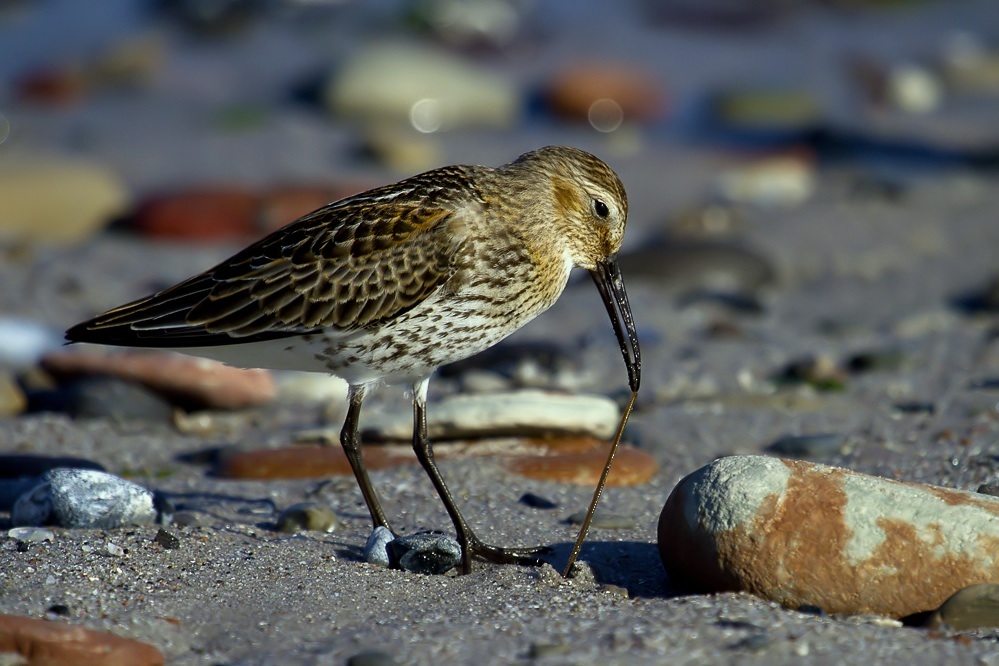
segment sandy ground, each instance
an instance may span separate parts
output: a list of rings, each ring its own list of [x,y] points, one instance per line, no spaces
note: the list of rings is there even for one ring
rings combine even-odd
[[[295,430],[326,423],[323,406],[282,404],[254,411],[206,435],[184,435],[168,425],[71,419],[46,413],[0,420],[0,452],[84,457],[166,493],[180,508],[202,516],[203,525],[169,528],[181,544],[171,551],[154,544],[155,527],[102,532],[57,530],[56,540],[18,553],[14,539],[0,539],[0,612],[42,617],[57,603],[69,607],[69,621],[155,643],[176,664],[338,664],[360,651],[383,650],[402,663],[832,663],[999,664],[999,634],[982,631],[956,639],[860,618],[816,617],[743,595],[686,596],[670,585],[658,558],[654,526],[674,483],[720,454],[757,452],[784,435],[833,432],[847,437],[843,452],[814,459],[874,474],[971,490],[999,475],[997,393],[977,384],[999,376],[995,313],[969,312],[960,299],[983,292],[997,271],[999,180],[995,173],[952,167],[822,161],[814,194],[799,207],[740,207],[727,241],[752,250],[774,270],[775,281],[751,291],[761,307],[747,311],[713,299],[681,300],[668,264],[626,277],[642,341],[645,383],[627,438],[655,456],[662,469],[648,485],[607,490],[602,507],[632,519],[630,529],[593,531],[581,555],[585,571],[566,582],[550,566],[535,569],[477,563],[472,575],[423,576],[366,565],[359,557],[370,526],[353,480],[240,482],[214,478],[207,465],[182,456],[223,447],[280,446],[293,440]],[[391,181],[393,174],[329,157],[345,154],[350,132],[298,109],[275,111],[276,121],[248,137],[214,140],[170,111],[169,100],[110,99],[67,114],[13,109],[7,115],[24,128],[16,147],[49,150],[84,130],[101,139],[86,150],[118,167],[138,192],[205,178],[254,183],[307,174],[313,179],[358,176]],[[234,247],[184,247],[107,233],[70,249],[41,246],[0,261],[0,312],[34,318],[57,329],[210,265]],[[618,155],[619,144],[581,129],[533,124],[511,134],[449,134],[438,138],[442,161],[504,162],[539,144],[571,143],[605,156],[620,172],[633,202],[627,249],[638,249],[680,212],[706,201],[718,172],[733,162],[722,152],[646,132],[639,151]],[[577,530],[564,519],[586,505],[592,489],[523,479],[505,471],[499,459],[453,457],[441,464],[471,523],[492,544],[552,544],[549,560],[560,569]],[[580,371],[577,391],[622,393],[627,381],[613,335],[589,279],[572,284],[554,309],[511,338],[510,343],[553,341]],[[448,528],[448,520],[418,466],[404,466],[372,475],[398,533]],[[771,378],[796,359],[822,354],[839,362],[872,349],[899,352],[903,362],[884,370],[847,376],[843,391],[823,392],[795,386],[776,392]],[[344,520],[336,533],[288,536],[270,531],[277,511],[309,498],[328,502]],[[384,388],[365,410],[368,422],[406,406],[399,388]],[[192,169],[171,135],[215,155]],[[555,510],[536,510],[516,501],[526,491],[557,501]],[[681,271],[734,270],[728,260],[698,259]],[[918,54],[922,23],[903,17],[910,53]],[[445,377],[431,387],[431,401],[459,389],[459,380]],[[700,52],[731,63],[733,56],[705,37]],[[875,43],[879,18],[859,30],[842,32]],[[980,137],[999,130],[994,118],[975,126]],[[763,61],[781,50],[761,46],[748,52]],[[241,155],[273,155],[248,167]],[[125,549],[121,557],[108,554],[108,542]]]

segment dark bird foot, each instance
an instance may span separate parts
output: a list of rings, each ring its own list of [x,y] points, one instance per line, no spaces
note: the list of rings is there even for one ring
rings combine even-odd
[[[473,556],[491,562],[499,564],[514,564],[524,566],[541,566],[546,562],[538,556],[552,552],[551,547],[543,546],[528,548],[504,548],[488,545],[476,540],[469,543],[467,550],[469,558]]]

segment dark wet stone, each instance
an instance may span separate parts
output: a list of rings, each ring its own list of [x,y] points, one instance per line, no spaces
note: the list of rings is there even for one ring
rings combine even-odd
[[[987,313],[999,312],[999,276],[995,276],[982,286],[959,295],[952,300],[954,306],[968,314]]]
[[[542,509],[553,509],[558,507],[557,503],[542,496],[528,492],[520,497],[519,502],[533,508]]]
[[[0,459],[0,478],[35,477],[55,468],[66,468],[91,469],[101,471],[106,471],[102,464],[86,459],[66,456],[49,456],[25,454],[1,454]]]
[[[703,303],[719,305],[739,314],[760,314],[765,310],[762,302],[752,294],[722,292],[707,290],[695,290],[686,293],[676,301],[682,308]]]
[[[327,505],[315,502],[303,502],[287,508],[281,513],[276,522],[277,530],[286,533],[293,533],[301,531],[308,531],[331,532],[336,531],[340,525],[339,520],[335,512]]]
[[[599,508],[594,515],[590,525],[592,528],[609,529],[613,530],[618,529],[628,529],[635,526],[635,522],[634,518],[602,511]],[[566,522],[570,524],[581,525],[585,519],[586,514],[586,510],[582,510],[572,514],[566,518]]]
[[[65,413],[75,418],[108,418],[118,420],[140,420],[154,422],[165,422],[171,419],[173,408],[165,399],[137,384],[110,377],[90,377],[73,381],[54,390],[34,392],[28,394],[28,409],[32,412],[52,411]]]
[[[768,453],[797,458],[807,458],[836,455],[840,452],[847,438],[845,434],[833,433],[824,433],[795,436],[786,436],[775,441],[763,449]]]
[[[159,529],[153,540],[157,544],[166,549],[177,549],[180,545],[180,541],[177,537],[163,529]]]
[[[453,537],[436,533],[420,533],[397,538],[387,544],[390,566],[412,572],[430,575],[443,574],[455,566],[461,559],[461,547]]]
[[[395,666],[399,663],[394,656],[386,652],[375,650],[368,650],[356,654],[349,657],[346,662],[347,666]]]
[[[826,614],[824,610],[819,606],[811,604],[804,604],[798,607],[798,612],[805,614],[820,616],[825,616]]]
[[[57,469],[44,473],[35,487],[18,498],[11,513],[11,521],[13,525],[40,526],[49,524],[70,528],[97,528],[108,529],[128,525],[160,524],[169,523],[172,518],[172,507],[166,499],[134,483],[108,473],[91,470]]]
[[[977,490],[978,493],[999,497],[999,481],[992,481],[980,485]]]
[[[901,403],[894,403],[893,408],[897,411],[906,414],[928,414],[933,415],[936,411],[936,407],[933,403],[925,402],[903,402]]]
[[[999,378],[988,378],[974,381],[969,384],[969,388],[983,390],[999,390]]]
[[[739,294],[750,294],[774,281],[776,273],[769,260],[751,250],[729,243],[713,241],[694,241],[672,238],[662,238],[649,240],[638,249],[621,254],[619,260],[623,273],[633,280],[645,280],[654,281],[658,288],[673,293],[682,293],[697,291]]]
[[[70,614],[70,610],[68,606],[64,604],[54,604],[45,610],[47,611],[45,612],[55,615],[63,617],[68,617]]]
[[[855,374],[867,372],[894,371],[902,367],[905,362],[906,357],[902,352],[890,349],[884,350],[874,350],[859,352],[847,358],[843,366],[850,372]]]
[[[951,596],[935,611],[931,614],[925,626],[932,628],[943,626],[960,631],[986,627],[999,627],[999,583],[983,583],[965,587]]]
[[[386,567],[390,566],[390,557],[386,546],[395,538],[389,529],[383,526],[378,526],[373,529],[365,545],[363,555],[364,561],[373,564]]]

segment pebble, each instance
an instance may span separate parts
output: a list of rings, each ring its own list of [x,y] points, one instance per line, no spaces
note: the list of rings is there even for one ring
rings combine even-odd
[[[217,473],[221,478],[240,479],[293,479],[312,478],[335,475],[353,475],[342,449],[338,444],[328,446],[297,446],[279,449],[253,450],[224,454],[218,463]],[[368,446],[362,448],[362,456],[369,471],[384,469],[401,464],[415,464],[414,456],[386,451],[384,447]]]
[[[103,165],[67,159],[52,158],[42,159],[9,155],[0,162],[0,239],[13,239],[25,241],[70,244],[81,242],[106,226],[109,221],[126,210],[129,199],[127,187],[117,175]]]
[[[302,502],[286,508],[277,518],[276,525],[278,531],[288,533],[295,533],[301,531],[333,532],[340,528],[340,524],[336,513],[327,505],[315,502]]]
[[[846,374],[839,366],[835,359],[822,354],[795,359],[791,361],[775,376],[775,380],[782,383],[805,383],[817,390],[826,391],[843,390],[845,386]]]
[[[558,507],[557,503],[545,497],[529,492],[524,494],[519,498],[519,502],[533,508],[542,509],[553,509]]]
[[[513,125],[519,116],[520,96],[506,77],[435,49],[398,43],[383,43],[367,47],[346,62],[326,84],[323,95],[327,108],[335,114],[369,123],[385,122],[409,125],[421,133],[430,133],[463,127],[507,127]]]
[[[383,526],[376,526],[373,530],[366,542],[363,553],[364,561],[368,563],[386,567],[390,566],[390,559],[387,547],[388,543],[396,538],[389,529]]]
[[[165,549],[177,549],[180,545],[180,540],[175,536],[169,532],[161,528],[157,532],[152,541]]]
[[[766,447],[765,451],[771,454],[796,458],[806,458],[837,455],[841,452],[848,436],[838,433],[823,433],[782,437]]]
[[[410,6],[410,20],[429,31],[444,43],[463,50],[501,50],[513,44],[525,26],[532,3],[512,2],[508,0],[477,0],[473,2],[455,2],[451,0],[426,0]]]
[[[504,436],[588,435],[607,440],[615,433],[620,417],[620,409],[614,401],[603,396],[553,393],[539,390],[522,390],[513,392],[488,394],[461,394],[446,397],[428,409],[428,433],[432,440]],[[412,437],[412,415],[399,414],[393,418],[387,418],[376,426],[374,433],[382,439],[409,441]]]
[[[660,555],[673,584],[702,592],[745,591],[793,608],[814,604],[829,613],[871,613],[897,618],[939,606],[955,588],[998,579],[999,569],[991,544],[999,538],[999,500],[979,494],[927,485],[903,483],[818,464],[758,456],[732,456],[717,460],[681,480],[668,499],[660,516],[658,534]]]
[[[193,408],[238,409],[270,403],[276,395],[275,382],[268,370],[235,368],[214,360],[197,358],[175,353],[121,351],[102,353],[90,351],[66,351],[47,354],[42,361],[43,368],[56,377],[69,378],[84,375],[107,375],[138,383],[166,396],[183,406]]]
[[[719,174],[716,183],[716,191],[722,199],[731,203],[750,204],[771,207],[794,207],[802,204],[812,196],[816,186],[815,166],[813,161],[792,155],[785,155],[761,159],[745,165],[728,169]]]
[[[992,481],[980,485],[977,490],[977,492],[986,495],[999,497],[999,481]]]
[[[55,537],[54,533],[50,530],[38,527],[16,527],[11,529],[7,533],[8,537],[28,543],[36,543],[44,541],[53,541]]]
[[[162,666],[165,662],[164,656],[155,646],[112,634],[63,623],[5,614],[0,616],[0,653],[14,653],[22,655],[30,664],[72,664],[82,666]]]
[[[930,113],[939,107],[944,97],[944,91],[940,80],[935,74],[926,68],[915,64],[903,64],[891,69],[887,75],[887,87],[886,91],[889,99],[895,107],[907,113],[920,114]]]
[[[18,498],[11,513],[11,523],[16,526],[37,526],[52,525],[69,528],[93,528],[108,529],[130,525],[166,524],[172,520],[172,508],[167,500],[143,487],[114,475],[93,470],[61,468],[49,471],[40,476],[38,485]]]
[[[112,377],[89,377],[69,382],[53,390],[34,391],[29,393],[29,411],[34,412],[58,412],[67,414],[75,418],[108,418],[116,421],[131,420],[166,423],[171,420],[174,408],[159,395],[138,384]]]
[[[457,540],[450,536],[437,533],[425,532],[396,538],[387,544],[387,550],[391,567],[398,568],[415,573],[430,575],[437,575],[445,573],[454,567],[461,559],[461,548]]]
[[[809,91],[786,89],[761,90],[733,91],[724,92],[715,96],[713,111],[716,121],[725,126],[746,131],[797,131],[806,127],[812,127],[821,120],[821,109],[818,101]]]
[[[659,84],[649,74],[632,65],[601,63],[583,63],[573,65],[555,74],[546,86],[545,97],[549,106],[554,113],[565,118],[586,122],[599,132],[612,132],[625,123],[657,121],[665,115],[665,96]]]
[[[582,450],[571,450],[562,452],[557,449],[550,451],[544,450],[550,440],[536,440],[542,448],[541,454],[514,456],[505,461],[505,466],[512,472],[527,478],[579,485],[593,485],[597,483],[607,459],[608,443],[600,440],[584,438],[575,439],[590,446]],[[658,463],[649,453],[623,443],[617,450],[607,482],[608,486],[636,486],[649,482],[658,471]]]
[[[931,614],[926,623],[927,628],[938,628],[944,626],[954,630],[962,631],[974,629],[999,627],[999,583],[981,583],[963,588],[952,595],[936,610]]]
[[[8,417],[15,416],[25,411],[28,403],[26,398],[18,383],[12,375],[4,371],[0,370],[0,417]]]
[[[615,530],[628,529],[635,527],[635,519],[631,517],[607,512],[598,509],[594,514],[590,526],[594,528]],[[570,524],[581,525],[585,519],[587,510],[580,510],[567,517],[566,522]]]
[[[696,241],[662,238],[650,240],[637,249],[622,253],[619,259],[622,269],[631,279],[653,281],[657,289],[672,294],[700,290],[729,291],[740,293],[751,293],[775,281],[776,270],[770,261],[754,251],[729,242],[713,241]]]
[[[347,666],[395,666],[400,663],[394,656],[386,652],[375,650],[368,650],[349,656],[346,662]]]

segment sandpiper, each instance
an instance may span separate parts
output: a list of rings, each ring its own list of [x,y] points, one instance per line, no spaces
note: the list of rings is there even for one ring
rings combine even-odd
[[[335,374],[348,382],[348,408],[340,439],[375,526],[390,527],[360,456],[359,416],[365,393],[379,382],[411,386],[414,409],[413,449],[448,511],[462,548],[462,572],[470,572],[472,555],[500,563],[540,564],[537,555],[547,549],[503,549],[480,542],[463,518],[435,462],[427,431],[426,408],[428,382],[435,369],[493,346],[553,305],[564,289],[574,266],[590,271],[608,311],[626,363],[632,392],[638,389],[640,373],[639,349],[632,314],[616,257],[621,246],[628,213],[626,192],[617,174],[599,158],[575,148],[552,146],[532,151],[501,167],[453,166],[440,168],[331,203],[276,231],[214,267],[179,284],[76,325],[65,333],[69,341],[121,346],[167,348],[244,367],[303,370]]]

